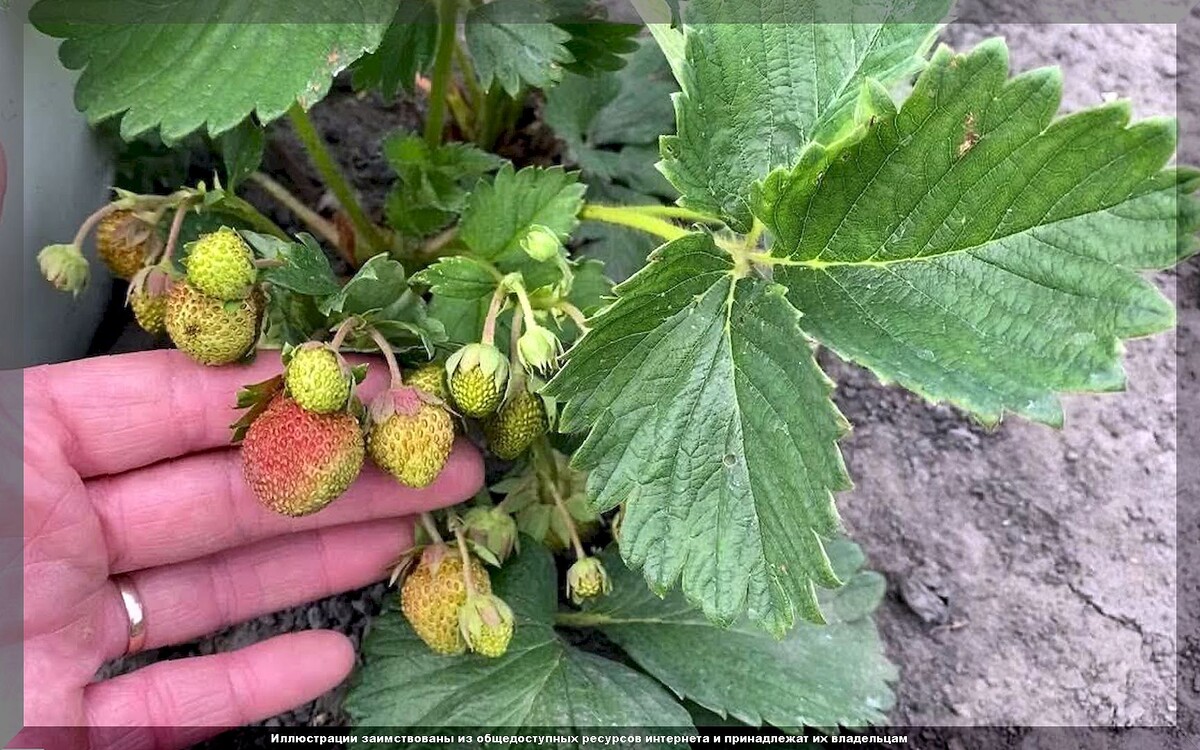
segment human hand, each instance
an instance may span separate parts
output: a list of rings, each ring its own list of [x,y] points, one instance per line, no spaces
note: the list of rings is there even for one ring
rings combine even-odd
[[[257,721],[312,699],[343,681],[353,666],[354,654],[348,638],[331,630],[283,634],[239,651],[159,663],[106,681],[91,682],[102,663],[124,655],[129,641],[129,619],[113,576],[127,573],[145,609],[145,649],[185,642],[236,622],[377,581],[411,541],[410,514],[463,501],[480,488],[484,471],[477,451],[460,439],[440,477],[426,490],[410,490],[368,465],[349,491],[320,514],[297,519],[276,515],[259,504],[242,479],[239,453],[228,445],[235,393],[241,385],[268,379],[278,368],[278,359],[267,356],[246,367],[202,368],[176,351],[156,351],[32,368],[24,376],[24,719],[26,727],[13,743],[17,747],[182,747],[229,727]],[[360,389],[365,400],[384,387],[387,374],[378,366]]]

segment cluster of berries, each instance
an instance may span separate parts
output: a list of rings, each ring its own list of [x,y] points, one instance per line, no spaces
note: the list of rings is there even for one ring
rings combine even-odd
[[[513,614],[509,606],[492,592],[490,576],[478,557],[467,553],[457,553],[444,543],[437,542],[414,553],[415,565],[404,581],[401,591],[401,609],[418,636],[434,652],[456,656],[468,650],[493,659],[504,654],[514,634]]]
[[[157,217],[129,208],[109,208],[96,225],[96,252],[114,276],[130,282],[127,298],[138,324],[150,334],[167,333],[176,346],[197,361],[207,365],[221,365],[239,361],[251,351],[257,339],[265,300],[258,284],[258,270],[253,252],[237,232],[227,227],[205,235],[190,245],[184,263],[187,274],[180,276],[171,261],[173,239],[164,244],[156,228]],[[58,288],[78,293],[88,280],[87,263],[76,244],[48,246],[38,257],[46,277]]]
[[[446,464],[455,438],[455,415],[477,419],[492,453],[505,461],[520,458],[549,430],[546,403],[533,392],[532,374],[553,362],[561,348],[556,337],[536,322],[519,286],[528,327],[523,336],[515,324],[511,360],[492,343],[498,304],[494,304],[482,342],[462,346],[444,363],[429,362],[403,374],[386,339],[362,320],[345,320],[331,342],[312,341],[282,350],[280,375],[241,390],[237,406],[249,410],[234,426],[234,441],[240,440],[245,480],[263,506],[292,518],[318,512],[344,493],[357,478],[367,457],[403,485],[419,489],[433,483]],[[127,298],[138,323],[151,334],[167,333],[178,348],[203,365],[227,365],[249,356],[257,343],[266,300],[253,251],[235,229],[221,228],[188,245],[181,274],[171,260],[176,231],[163,243],[156,229],[157,216],[114,205],[97,215],[97,254],[115,276],[131,282]],[[559,549],[574,545],[578,558],[567,574],[567,595],[576,603],[608,592],[611,585],[600,561],[583,553],[577,526],[595,517],[572,508],[555,491],[554,505],[519,503],[480,506],[449,516],[458,549],[444,542],[430,516],[423,528],[427,538],[402,558],[392,577],[403,577],[400,605],[417,634],[432,650],[449,655],[471,651],[493,658],[505,653],[513,634],[513,612],[493,592],[485,563],[499,567],[518,545],[516,513],[536,527],[545,519],[540,539],[560,538]],[[367,365],[351,366],[339,350],[350,333],[369,334],[388,362],[391,384],[365,406],[356,394]],[[61,289],[78,292],[87,281],[87,268],[77,243],[47,248],[38,258],[48,279]],[[494,302],[503,302],[503,287]]]

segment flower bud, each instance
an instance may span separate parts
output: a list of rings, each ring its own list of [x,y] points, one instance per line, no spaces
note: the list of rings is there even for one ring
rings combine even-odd
[[[561,349],[561,344],[556,336],[548,329],[531,321],[528,329],[518,338],[518,356],[523,365],[528,369],[544,372],[556,366]]]
[[[43,248],[38,255],[39,266],[44,277],[58,290],[72,292],[76,297],[87,284],[90,273],[88,263],[77,246],[73,244],[55,244]]]
[[[522,248],[534,261],[545,262],[553,260],[559,256],[562,245],[558,235],[551,229],[542,225],[535,224],[530,227],[520,242]]]
[[[611,582],[603,565],[597,557],[583,557],[575,562],[568,570],[566,578],[568,597],[577,605],[586,600],[610,593],[612,588]]]

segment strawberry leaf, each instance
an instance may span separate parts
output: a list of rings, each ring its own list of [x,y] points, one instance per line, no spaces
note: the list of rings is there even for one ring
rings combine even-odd
[[[436,7],[428,0],[400,0],[398,9],[377,50],[361,58],[353,64],[352,81],[356,89],[378,88],[385,98],[393,98],[402,90],[410,94],[415,92],[416,75],[427,72],[431,67],[436,49],[437,21]]]
[[[150,4],[134,0],[112,0],[100,4],[86,0],[41,0],[30,10],[30,21],[47,35],[64,39],[58,55],[67,68],[83,71],[76,86],[75,103],[93,124],[122,114],[120,133],[127,140],[158,127],[164,140],[175,141],[205,126],[212,137],[231,130],[253,113],[264,125],[284,114],[295,102],[309,107],[324,97],[334,76],[363,54],[377,48],[394,10],[394,0],[365,0],[349,4],[336,0],[315,0],[300,6],[286,0],[262,0],[252,3],[232,3],[215,0],[169,0]]]
[[[812,621],[821,621],[815,586],[840,586],[821,542],[837,532],[839,523],[831,492],[850,487],[836,443],[848,426],[829,398],[832,385],[819,369],[782,288],[743,269],[707,235],[696,232],[659,248],[646,268],[615,289],[618,301],[590,320],[592,328],[569,353],[566,365],[543,392],[564,402],[560,428],[565,432],[590,430],[573,463],[589,472],[588,492],[599,511],[624,503],[620,551],[631,566],[641,568],[652,588],[662,592],[681,580],[683,594],[713,620],[729,625],[748,610],[758,625],[778,634],[787,631],[797,614]]]
[[[400,263],[381,254],[369,259],[338,293],[325,298],[319,302],[318,307],[321,313],[328,316],[330,327],[353,316],[376,328],[398,351],[420,347],[430,354],[447,339],[445,328],[437,319],[429,316],[424,301],[409,288],[403,267]],[[357,330],[347,339],[346,348],[353,351],[373,351],[378,349],[365,330]]]
[[[558,584],[553,559],[539,543],[523,538],[520,553],[492,575],[494,591],[509,604],[515,614],[515,634],[506,654],[494,660],[472,654],[453,658],[432,653],[414,633],[391,596],[384,612],[375,620],[362,648],[363,666],[354,677],[344,705],[355,726],[366,728],[430,727],[523,728],[565,730],[565,734],[586,728],[589,734],[620,732],[629,725],[691,727],[687,712],[655,681],[617,662],[574,648],[554,631]]]
[[[511,96],[515,97],[525,85],[544,89],[561,80],[564,65],[573,59],[564,44],[572,38],[569,33],[549,22],[552,9],[538,0],[494,0],[488,3],[476,5],[467,13],[465,36],[480,82],[485,89],[497,83]]]
[[[429,286],[432,294],[459,299],[472,300],[491,297],[500,280],[492,269],[483,263],[468,256],[455,256],[442,259],[411,277],[412,283]]]
[[[941,48],[898,114],[876,117],[847,145],[809,152],[796,169],[774,173],[763,186],[758,212],[777,240],[771,252],[786,261],[774,274],[802,313],[801,328],[839,354],[933,400],[947,400],[991,425],[1009,411],[1055,426],[1063,421],[1060,392],[1118,390],[1124,386],[1120,340],[1166,330],[1175,321],[1172,303],[1136,272],[1169,267],[1194,250],[1200,211],[1191,193],[1200,187],[1200,173],[1187,168],[1163,170],[1175,149],[1175,125],[1171,119],[1154,118],[1131,124],[1129,104],[1118,102],[1055,119],[1062,87],[1057,70],[1039,69],[1010,79],[1004,42],[992,39],[963,56]]]
[[[581,75],[596,75],[606,71],[615,71],[625,67],[626,61],[623,56],[638,49],[639,44],[636,38],[643,28],[641,24],[618,23],[609,21],[607,8],[599,2],[591,0],[547,0],[554,10],[552,22],[571,36],[564,44],[573,59],[563,67],[570,72]]]
[[[243,235],[261,257],[283,261],[284,265],[264,270],[261,274],[261,279],[275,286],[303,295],[322,297],[338,293],[341,288],[324,252],[311,235],[302,233],[297,236],[299,242],[286,242],[272,236],[243,231]]]
[[[547,168],[529,167],[515,172],[511,164],[505,164],[491,182],[480,181],[467,200],[459,227],[459,237],[471,255],[491,263],[503,273],[521,272],[527,289],[532,290],[555,283],[561,279],[561,267],[555,263],[534,261],[521,247],[522,241],[534,227],[549,229],[564,243],[578,224],[577,215],[582,206],[585,186],[578,182],[578,173],[565,171],[560,167]]]
[[[646,41],[630,56],[628,66],[617,72],[591,77],[567,74],[561,84],[546,92],[544,119],[567,146],[567,160],[581,168],[584,179],[590,183],[616,183],[640,192],[674,198],[676,193],[654,167],[654,152],[660,136],[673,132],[674,126],[671,96],[677,89],[664,57],[654,44]]]
[[[383,152],[399,178],[387,199],[386,212],[389,224],[402,232],[418,236],[426,236],[445,226],[456,218],[463,207],[470,187],[482,176],[499,168],[504,161],[498,157],[465,143],[449,143],[431,147],[418,135],[398,131],[385,141]]]
[[[235,191],[237,187],[245,178],[258,169],[263,157],[265,138],[263,128],[256,123],[252,117],[248,117],[236,127],[221,136],[218,143],[226,171],[225,186],[230,191]]]
[[[752,220],[749,196],[751,185],[777,167],[793,165],[804,146],[814,140],[827,143],[836,138],[849,120],[862,83],[869,76],[888,86],[906,79],[920,69],[939,21],[947,11],[949,0],[852,0],[843,4],[812,0],[692,0],[684,6],[683,56],[678,71],[682,92],[676,100],[677,135],[662,139],[662,170],[682,194],[682,205],[726,218],[736,231],[748,232]]]
[[[897,679],[897,670],[887,659],[871,615],[882,599],[887,584],[878,573],[859,570],[864,556],[856,544],[839,538],[827,546],[834,569],[848,584],[821,597],[829,625],[799,624],[780,641],[743,622],[723,630],[712,625],[677,593],[662,599],[651,593],[612,551],[605,554],[605,564],[613,583],[613,593],[588,604],[580,615],[568,616],[568,622],[599,628],[643,669],[677,694],[724,717],[730,716],[753,726],[769,724],[792,731],[807,727],[861,726],[882,723],[895,698],[888,685]]]

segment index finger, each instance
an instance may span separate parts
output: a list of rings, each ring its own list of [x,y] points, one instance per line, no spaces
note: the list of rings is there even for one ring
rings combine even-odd
[[[231,441],[230,425],[242,414],[235,407],[237,391],[245,385],[265,380],[282,371],[277,352],[264,351],[250,364],[212,368],[198,365],[177,350],[161,350],[101,357],[26,369],[24,380],[26,424],[45,425],[48,418],[67,434],[61,442],[70,465],[84,478],[120,473],[171,458],[226,445]],[[387,378],[382,365],[371,369],[359,392],[366,401],[385,386]],[[29,418],[37,410],[44,419]]]

